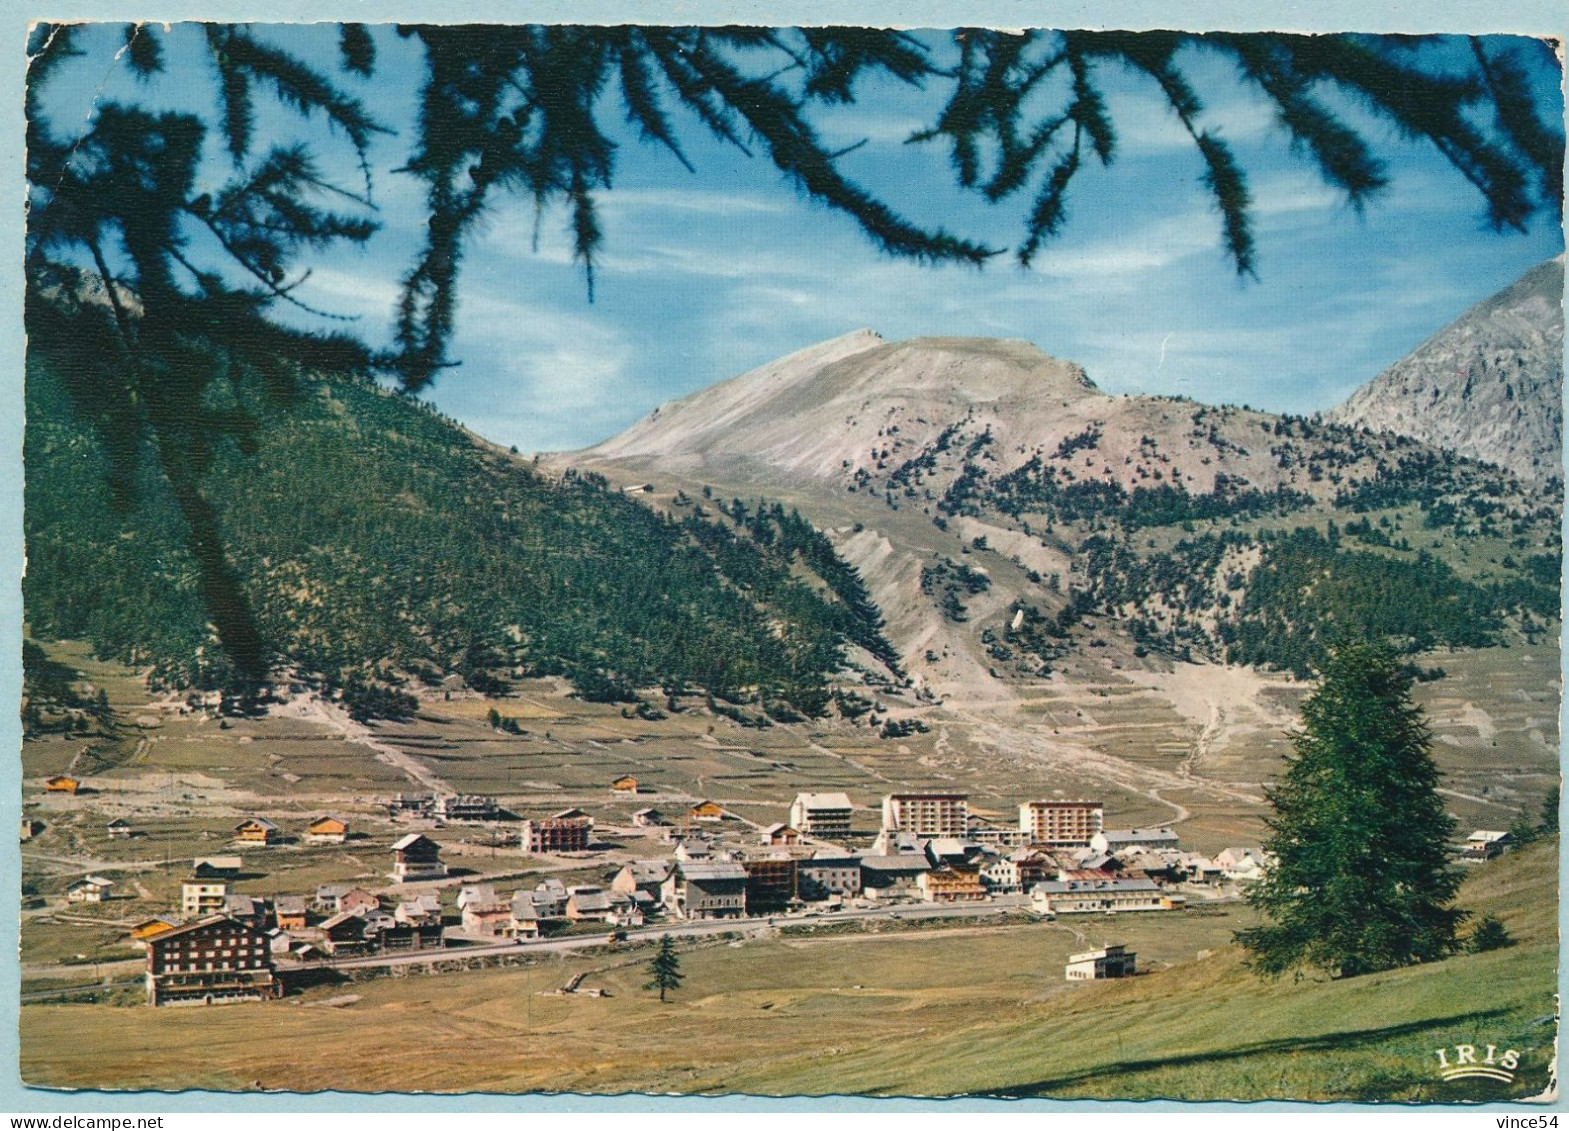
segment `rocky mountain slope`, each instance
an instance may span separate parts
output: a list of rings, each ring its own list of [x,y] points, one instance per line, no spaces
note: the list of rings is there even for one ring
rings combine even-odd
[[[1087,662],[1131,671],[1183,660],[1253,663],[1305,674],[1343,634],[1380,636],[1407,650],[1495,643],[1511,632],[1540,633],[1557,610],[1556,497],[1508,474],[1398,435],[1171,398],[1106,395],[1076,365],[1051,358],[1024,341],[935,338],[892,343],[863,330],[796,353],[658,409],[621,435],[585,451],[546,456],[548,466],[585,468],[648,490],[639,497],[676,512],[714,499],[720,512],[744,514],[764,499],[799,508],[862,574],[914,679],[936,695],[959,694],[969,701],[1027,695],[1027,683]]]
[[[1564,325],[1563,318],[1564,258],[1560,256],[1535,267],[1509,288],[1471,308],[1327,414],[1332,421],[1406,436],[1509,469],[1521,477],[1541,481],[1561,477]]]

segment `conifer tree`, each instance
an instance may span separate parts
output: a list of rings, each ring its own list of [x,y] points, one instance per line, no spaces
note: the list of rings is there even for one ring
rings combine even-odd
[[[644,989],[658,989],[662,1004],[666,1001],[667,992],[678,989],[684,977],[680,972],[679,959],[670,935],[661,936],[658,948],[650,963],[650,981],[644,985]]]
[[[1456,930],[1468,913],[1451,906],[1461,879],[1448,860],[1453,823],[1436,792],[1440,776],[1429,750],[1430,734],[1422,712],[1410,699],[1411,682],[1391,653],[1380,645],[1352,644],[1341,647],[1325,665],[1318,688],[1303,704],[1301,729],[1292,737],[1295,751],[1281,780],[1266,793],[1274,808],[1266,850],[1275,859],[1266,877],[1249,892],[1250,901],[1269,922],[1237,934],[1254,969],[1269,977],[1306,966],[1344,977],[1441,958],[1457,949]]]

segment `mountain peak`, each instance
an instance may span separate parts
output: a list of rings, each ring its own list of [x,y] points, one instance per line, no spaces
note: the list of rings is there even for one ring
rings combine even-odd
[[[1079,365],[1054,359],[1026,340],[928,336],[892,343],[865,329],[810,346],[719,384],[665,404],[621,434],[580,454],[591,459],[678,461],[694,468],[712,462],[761,462],[789,473],[818,476],[863,462],[879,437],[903,432],[907,441],[930,431],[932,438],[953,421],[985,418],[1012,422],[1023,432],[1033,424],[1043,426],[1074,403],[1102,397]]]
[[[1325,415],[1334,421],[1407,436],[1503,467],[1528,480],[1549,480],[1562,475],[1562,424],[1564,256],[1534,266],[1508,288],[1476,304]]]

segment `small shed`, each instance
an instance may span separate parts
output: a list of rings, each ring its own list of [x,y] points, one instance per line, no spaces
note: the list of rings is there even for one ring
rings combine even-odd
[[[62,793],[74,795],[81,791],[82,785],[80,780],[66,775],[57,775],[45,780],[45,793]]]
[[[1136,954],[1121,944],[1107,946],[1099,950],[1070,955],[1065,970],[1066,979],[1071,981],[1108,979],[1133,976],[1136,972]]]

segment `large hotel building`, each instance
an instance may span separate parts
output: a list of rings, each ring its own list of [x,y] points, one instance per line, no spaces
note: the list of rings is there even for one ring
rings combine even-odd
[[[967,795],[952,793],[902,793],[889,795],[883,798],[882,827],[888,830],[906,832],[922,837],[961,837],[967,834]]]
[[[1038,800],[1021,803],[1019,807],[1019,827],[1027,844],[1045,847],[1067,847],[1088,846],[1092,838],[1103,830],[1104,806],[1102,802],[1082,800]]]

